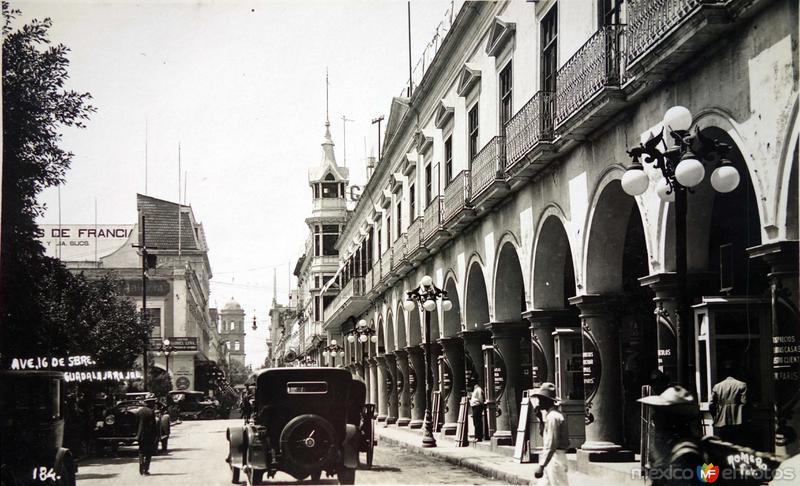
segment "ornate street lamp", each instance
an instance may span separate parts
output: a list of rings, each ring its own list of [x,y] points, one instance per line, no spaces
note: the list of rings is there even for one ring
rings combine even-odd
[[[633,162],[622,177],[621,184],[624,191],[631,196],[640,196],[648,189],[649,179],[641,163],[652,164],[654,168],[659,169],[662,177],[657,180],[655,187],[656,194],[662,201],[674,203],[675,221],[676,278],[678,283],[676,333],[678,377],[676,382],[688,388],[689,369],[688,364],[688,328],[691,318],[687,289],[687,250],[686,231],[687,193],[704,180],[707,164],[713,168],[710,177],[711,186],[718,192],[727,193],[736,189],[740,181],[740,174],[726,157],[732,147],[703,135],[698,128],[691,134],[692,116],[689,110],[682,106],[675,106],[665,112],[662,131],[641,145],[628,150]],[[668,137],[674,144],[669,146]]]
[[[433,435],[431,408],[433,375],[431,365],[430,336],[430,313],[437,310],[437,301],[441,302],[442,310],[447,311],[452,310],[452,303],[447,297],[447,292],[435,286],[431,277],[426,275],[422,278],[418,287],[407,292],[407,299],[404,303],[404,309],[409,312],[416,309],[424,313],[424,352],[426,385],[424,422],[423,447],[436,447],[436,441]]]
[[[255,313],[255,309],[254,312],[252,326],[252,330],[255,331],[257,330],[257,319]]]
[[[361,319],[358,323],[352,330],[348,332],[347,341],[353,345],[357,340],[361,344],[362,350],[362,362],[366,361],[366,354],[364,351],[364,346],[368,341],[372,343],[377,343],[378,340],[375,329],[369,326],[366,320]]]
[[[329,345],[323,348],[323,356],[326,358],[330,358],[331,365],[335,367],[335,362],[336,356],[344,357],[344,348],[337,344],[337,340],[332,339]]]
[[[166,372],[168,379],[170,383],[170,390],[172,387],[172,383],[171,378],[169,374],[169,359],[171,354],[175,351],[175,347],[171,343],[171,341],[166,337],[162,342],[161,346],[160,351],[165,357],[165,364]]]

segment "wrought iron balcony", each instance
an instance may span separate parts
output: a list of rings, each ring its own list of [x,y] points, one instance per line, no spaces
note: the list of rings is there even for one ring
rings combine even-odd
[[[406,253],[406,248],[407,234],[401,234],[395,241],[392,248],[393,252],[392,268],[396,269],[402,265],[407,262]]]
[[[439,196],[434,197],[426,208],[424,214],[422,237],[422,241],[427,241],[435,233],[441,229],[442,223],[442,197]]]
[[[363,312],[369,304],[369,300],[366,296],[366,283],[364,277],[355,277],[350,280],[324,310],[324,314],[325,320],[324,327],[330,329],[342,323],[348,317],[352,315],[357,315]]]
[[[539,91],[505,124],[506,164],[506,172],[513,175],[516,171],[516,164],[525,158],[539,143],[553,141],[553,121],[555,97],[553,92],[547,91]]]
[[[462,211],[471,210],[470,198],[471,180],[470,170],[463,170],[456,175],[445,189],[444,198],[444,207],[442,217],[443,222],[447,223],[461,215]]]
[[[561,131],[568,131],[563,127],[568,123],[573,126],[580,123],[605,101],[602,95],[606,88],[613,87],[618,89],[622,79],[621,61],[621,47],[624,25],[611,25],[600,28],[556,73],[556,95],[555,128]],[[593,129],[594,125],[586,128]],[[571,127],[569,131],[575,132]]]
[[[408,260],[414,263],[421,261],[428,253],[424,244],[423,235],[424,217],[419,217],[412,222],[407,231],[406,248],[406,252]]]
[[[503,136],[496,136],[485,145],[472,160],[471,173],[471,201],[473,205],[479,212],[491,207],[508,192],[508,185],[505,180],[505,169],[506,165],[505,142]]]
[[[381,281],[388,279],[391,273],[393,253],[393,249],[391,247],[385,251],[381,257],[381,263],[380,267],[381,271]]]

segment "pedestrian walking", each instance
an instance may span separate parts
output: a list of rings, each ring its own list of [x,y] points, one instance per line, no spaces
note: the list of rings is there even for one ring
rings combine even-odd
[[[139,455],[139,471],[140,475],[150,475],[149,470],[152,456],[155,451],[158,435],[158,427],[154,411],[155,403],[155,399],[147,399],[137,413],[138,419],[138,427],[137,436]]]
[[[565,417],[560,408],[560,400],[557,396],[555,385],[549,382],[544,382],[539,388],[535,388],[530,398],[535,407],[535,412],[544,425],[543,432],[543,446],[538,467],[534,474],[535,478],[539,479],[537,486],[545,485],[550,486],[563,486],[568,485],[568,473],[566,451],[569,447],[568,432]]]
[[[474,435],[476,442],[481,442],[483,439],[483,413],[485,401],[484,391],[477,382],[474,385],[472,393],[469,402],[472,411],[472,415],[474,430]]]
[[[244,421],[246,425],[249,420],[253,411],[253,407],[250,396],[247,394],[242,395],[241,408],[241,417]]]
[[[733,442],[738,440],[740,444],[745,437],[743,428],[746,420],[747,393],[748,389],[746,382],[736,379],[733,362],[727,361],[722,365],[724,379],[713,386],[709,407],[709,410],[713,417],[714,434],[724,441]]]

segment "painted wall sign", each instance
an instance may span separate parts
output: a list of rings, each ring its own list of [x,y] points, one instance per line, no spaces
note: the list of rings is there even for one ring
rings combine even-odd
[[[147,282],[147,293],[148,297],[155,296],[165,296],[170,294],[170,285],[167,280],[150,278]],[[141,279],[128,279],[121,281],[121,291],[124,295],[131,296],[141,296],[143,287]]]
[[[441,385],[442,391],[442,398],[445,399],[449,396],[452,390],[453,385],[452,380],[452,370],[447,360],[441,358],[440,363],[442,370],[442,381]]]
[[[120,371],[105,370],[101,371],[96,371],[64,372],[64,378],[66,382],[108,381],[113,381],[136,380],[142,379],[142,374],[139,370],[129,371]]]
[[[12,358],[10,366],[10,370],[33,370],[46,369],[61,370],[70,368],[94,366],[96,363],[92,357],[88,355],[80,355],[76,356],[56,357]]]
[[[493,375],[495,396],[498,400],[502,395],[506,386],[506,365],[503,357],[496,347],[494,350],[494,358]]]
[[[474,363],[469,353],[464,353],[465,375],[465,382],[469,390],[472,390],[474,384],[480,382],[481,376],[477,371],[475,367]]]
[[[40,225],[36,236],[44,246],[46,255],[55,258],[59,258],[64,261],[93,261],[109,255],[124,246],[134,231],[135,225],[73,225]]]
[[[673,324],[666,311],[657,312],[657,333],[658,347],[657,352],[658,366],[661,371],[670,374],[675,372],[676,364],[676,337]]]
[[[531,342],[532,358],[532,377],[533,387],[539,387],[543,382],[547,381],[548,371],[548,367],[545,353],[540,341],[534,337]]]
[[[182,376],[181,376],[176,379],[176,388],[179,390],[184,390],[188,389],[190,385],[190,381],[188,377]]]
[[[197,351],[197,337],[169,337],[170,345],[173,349],[173,351]],[[149,343],[151,351],[160,351],[164,341],[160,338],[150,338],[150,343]]]
[[[409,392],[412,396],[415,394],[417,385],[417,375],[413,365],[409,365],[409,373],[408,380],[409,388]]]
[[[586,401],[590,400],[594,397],[600,382],[602,372],[601,359],[597,344],[592,335],[584,329],[583,334],[583,351],[582,356],[584,391]]]

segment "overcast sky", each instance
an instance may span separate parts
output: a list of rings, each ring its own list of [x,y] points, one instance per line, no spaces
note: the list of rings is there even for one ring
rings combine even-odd
[[[273,293],[273,267],[277,269],[278,301],[287,301],[291,271],[302,252],[308,231],[304,221],[312,205],[306,170],[320,161],[325,117],[325,69],[330,72],[330,115],[337,160],[343,162],[343,114],[354,121],[347,124],[347,162],[354,184],[364,183],[364,153],[377,146],[377,128],[369,123],[375,116],[388,113],[391,97],[401,94],[408,76],[406,1],[186,2],[11,2],[12,7],[22,10],[20,21],[50,16],[54,24],[49,37],[70,47],[70,89],[90,92],[97,110],[85,130],[66,130],[63,145],[76,154],[61,191],[61,219],[64,224],[93,223],[96,197],[99,224],[128,224],[136,222],[135,193],[145,193],[145,131],[147,125],[148,195],[174,201],[178,199],[178,143],[181,147],[181,167],[188,172],[186,198],[206,230],[213,274],[211,304],[221,306],[232,297],[240,302],[251,324],[254,311],[260,327],[256,333],[249,331],[246,346],[248,363],[263,363],[270,305]],[[450,6],[450,0],[412,1],[412,58],[415,64]],[[39,198],[49,208],[40,223],[58,223],[58,191],[50,188]]]

